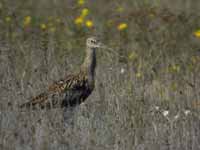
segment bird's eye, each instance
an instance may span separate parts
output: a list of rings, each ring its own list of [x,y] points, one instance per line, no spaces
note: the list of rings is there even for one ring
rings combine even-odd
[[[92,43],[97,43],[93,40],[91,40]]]

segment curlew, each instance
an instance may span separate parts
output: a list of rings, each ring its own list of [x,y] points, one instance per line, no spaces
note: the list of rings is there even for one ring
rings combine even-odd
[[[95,79],[96,57],[96,49],[104,46],[98,41],[96,37],[91,37],[86,40],[86,53],[84,61],[80,68],[79,72],[75,74],[68,75],[64,78],[60,80],[49,86],[47,90],[44,92],[33,98],[29,101],[19,106],[22,108],[33,108],[37,107],[42,108],[52,108],[61,107],[59,108],[68,107],[74,107],[80,104],[86,100],[87,98],[92,92],[95,86]],[[60,95],[60,94],[64,95],[63,98],[55,98],[56,95]]]

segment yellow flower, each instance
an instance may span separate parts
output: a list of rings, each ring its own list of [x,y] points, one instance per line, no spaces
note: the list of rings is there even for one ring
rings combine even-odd
[[[200,38],[200,29],[196,31],[195,30],[194,35],[198,38]]]
[[[174,64],[168,67],[168,72],[171,73],[179,73],[181,68],[180,67],[178,64]]]
[[[122,7],[118,7],[116,11],[120,13],[124,11],[124,8]]]
[[[134,60],[138,57],[137,53],[135,53],[134,51],[128,55],[128,57],[130,60]]]
[[[42,23],[41,25],[40,23],[40,27],[43,31],[44,30],[47,28],[46,24]]]
[[[179,72],[180,70],[180,66],[178,65],[174,65],[173,64],[172,69],[174,72]]]
[[[120,31],[127,29],[128,25],[125,23],[120,23],[117,28],[118,28],[119,32]]]
[[[52,27],[48,30],[51,30],[49,31],[53,33],[57,30],[56,29],[55,27]]]
[[[56,18],[55,22],[56,21],[58,23],[62,22],[61,21],[61,19],[60,18]]]
[[[82,25],[84,21],[85,20],[81,17],[77,17],[74,22],[76,25]]]
[[[85,0],[78,0],[78,5],[84,5],[85,4]]]
[[[24,26],[29,26],[31,22],[32,19],[31,16],[26,16],[24,19],[24,23],[23,21]]]
[[[89,9],[85,8],[83,9],[82,9],[81,13],[81,17],[83,17],[83,18],[87,16],[89,13]]]
[[[11,17],[7,16],[5,19],[6,22],[10,22],[11,21]]]
[[[137,72],[136,75],[137,78],[141,78],[142,76],[143,75],[139,72]]]
[[[85,24],[88,28],[92,28],[94,24],[93,23],[91,20],[87,20],[85,23]]]

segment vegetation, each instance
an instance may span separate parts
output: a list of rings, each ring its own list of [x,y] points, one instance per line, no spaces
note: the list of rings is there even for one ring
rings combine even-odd
[[[153,1],[141,0],[112,1],[104,0],[93,1],[89,0],[68,0],[64,1],[48,0],[0,0],[0,149],[5,150],[20,149],[63,150],[67,149],[74,150],[85,149],[144,150],[179,150],[197,150],[200,146],[200,90],[200,23],[199,0],[188,1],[152,0]],[[78,69],[84,58],[85,42],[86,38],[92,35],[100,36],[103,43],[112,49],[108,50],[101,49],[97,52],[98,58],[98,66],[96,74],[96,89],[86,102],[75,109],[66,111],[63,118],[63,110],[59,109],[47,110],[39,110],[23,112],[16,106],[25,102],[30,98],[45,90],[47,86],[69,73]]]

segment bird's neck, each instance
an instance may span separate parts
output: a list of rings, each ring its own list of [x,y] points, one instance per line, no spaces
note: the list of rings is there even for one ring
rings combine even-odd
[[[86,55],[83,63],[81,67],[81,71],[83,71],[88,77],[89,81],[94,81],[95,74],[96,62],[96,52],[95,48],[91,48],[87,47],[86,50]]]

